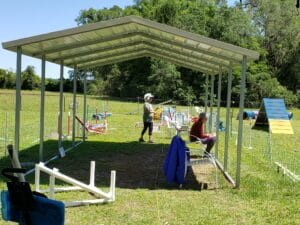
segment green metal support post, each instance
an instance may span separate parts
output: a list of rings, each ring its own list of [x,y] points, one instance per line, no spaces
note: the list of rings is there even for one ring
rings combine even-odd
[[[13,149],[12,148],[13,154],[13,161],[14,167],[19,168],[21,168],[21,165],[19,161],[19,154],[20,132],[20,121],[21,101],[21,74],[22,54],[22,49],[21,47],[17,47],[17,51],[16,80],[16,99],[15,118],[15,145]],[[24,180],[25,182],[25,178],[23,174],[18,174],[19,180],[23,182]]]
[[[237,157],[236,176],[236,188],[238,188],[240,187],[240,183],[241,163],[241,155],[242,149],[243,129],[243,121],[244,101],[245,96],[246,76],[246,72],[247,60],[247,56],[244,55],[243,57],[242,66],[242,75],[240,89],[240,93],[239,112],[239,120],[238,133],[237,152]]]
[[[74,68],[73,85],[73,102],[72,113],[73,111],[72,120],[72,145],[74,148],[75,144],[75,132],[76,134],[75,127],[76,129],[75,122],[75,117],[77,112],[76,111],[76,101],[77,85],[77,67],[75,64]]]
[[[220,116],[220,112],[221,96],[221,91],[222,73],[222,69],[220,66],[219,70],[218,81],[218,88],[217,105],[217,110],[216,127],[216,136],[215,153],[215,157],[218,158],[219,142],[219,130]]]
[[[209,133],[212,133],[212,125],[213,127],[212,121],[213,107],[214,91],[214,83],[215,75],[211,75],[211,87],[210,102],[210,110],[209,125]]]
[[[232,65],[230,62],[230,67],[228,73],[228,77],[227,94],[226,111],[226,122],[225,137],[224,154],[224,170],[226,173],[228,166],[228,155],[229,139],[229,135],[230,129],[229,131],[230,125],[230,116],[231,100],[231,96],[232,78]]]
[[[63,61],[61,61],[60,66],[60,88],[59,105],[59,110],[58,127],[58,148],[60,149],[62,146],[62,128],[63,110],[63,87],[64,65]]]
[[[85,71],[84,76],[84,99],[83,108],[84,106],[83,111],[83,123],[86,124],[86,108],[87,102],[86,98],[87,90],[87,75]],[[85,143],[86,137],[86,131],[83,127],[83,140]]]
[[[209,81],[209,77],[206,73],[205,78],[206,76],[205,83],[205,113],[207,113],[208,101],[208,89],[209,83],[208,85]]]
[[[41,90],[40,103],[41,101],[40,108],[40,138],[39,157],[39,161],[42,162],[43,162],[44,159],[43,158],[44,140],[44,123],[45,105],[45,72],[46,64],[45,57],[43,54],[41,64]]]
[[[17,50],[17,56],[16,75],[16,99],[15,118],[15,144],[14,148],[16,156],[18,156],[19,151],[19,147],[20,129],[20,120],[21,102],[21,71],[22,55],[22,51],[21,47],[18,47]]]

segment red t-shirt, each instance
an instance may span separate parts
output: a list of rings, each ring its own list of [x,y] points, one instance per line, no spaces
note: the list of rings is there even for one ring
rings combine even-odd
[[[209,134],[206,134],[204,131],[204,124],[206,124],[202,121],[199,120],[195,122],[192,126],[190,132],[190,141],[192,142],[197,141],[196,136],[197,137],[202,139],[205,138],[207,138],[209,137]],[[196,137],[194,137],[195,135]]]

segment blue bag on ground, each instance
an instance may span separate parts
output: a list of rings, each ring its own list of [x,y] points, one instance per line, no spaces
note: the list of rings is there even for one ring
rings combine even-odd
[[[32,225],[63,225],[64,223],[65,206],[62,202],[42,197],[33,195],[34,201],[34,208],[28,212],[28,216]],[[23,211],[15,210],[12,205],[10,197],[8,191],[1,191],[1,208],[2,216],[3,220],[8,221],[17,222],[22,224],[23,217]]]

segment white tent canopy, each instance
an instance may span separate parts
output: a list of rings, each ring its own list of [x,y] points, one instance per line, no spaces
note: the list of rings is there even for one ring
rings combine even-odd
[[[76,69],[86,69],[130,60],[143,57],[152,57],[164,60],[177,65],[195,70],[211,76],[211,96],[214,94],[213,85],[215,75],[219,75],[218,96],[218,119],[219,113],[221,94],[221,74],[228,71],[227,104],[226,126],[229,120],[231,96],[231,82],[232,66],[237,65],[242,65],[242,71],[240,99],[240,116],[244,108],[244,94],[246,75],[246,66],[247,60],[256,60],[260,57],[258,52],[250,50],[185,31],[166,25],[135,16],[129,16],[85,25],[78,27],[30,37],[2,43],[3,48],[17,53],[16,86],[15,153],[18,154],[19,148],[20,113],[21,99],[21,58],[22,54],[41,59],[42,63],[41,96],[40,121],[40,161],[43,161],[44,121],[45,64],[46,60],[60,65],[60,102],[59,102],[60,114],[59,121],[62,125],[63,83],[63,67],[66,66]],[[239,121],[237,153],[236,187],[239,187],[240,173],[240,162],[242,145],[243,121],[241,115]],[[84,84],[84,124],[86,120],[85,116],[86,96],[86,78]],[[74,79],[73,100],[73,105],[76,105],[76,79]],[[59,148],[61,148],[62,135],[61,126],[59,127]],[[228,128],[226,131],[225,152],[228,151]],[[224,158],[224,170],[226,175],[227,163],[227,159]],[[75,123],[76,110],[74,106],[73,113],[73,124]],[[211,111],[212,109],[213,101],[211,97],[210,101]],[[76,146],[73,135],[73,147]],[[85,131],[83,137],[83,142],[85,139]],[[206,93],[206,105],[208,95]],[[74,124],[72,129],[75,131]],[[206,82],[208,83],[208,75]]]

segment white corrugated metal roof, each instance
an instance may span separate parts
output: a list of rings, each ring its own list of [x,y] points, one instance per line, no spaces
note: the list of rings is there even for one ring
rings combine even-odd
[[[78,27],[12,41],[2,43],[3,48],[9,50],[16,52],[18,46],[22,48],[22,54],[28,55],[36,58],[40,58],[44,55],[47,61],[57,63],[63,61],[64,65],[71,67],[86,68],[110,64],[129,60],[142,57],[153,57],[162,59],[178,65],[200,71],[207,74],[218,74],[220,66],[224,71],[229,67],[230,62],[234,64],[241,62],[244,55],[250,60],[256,60],[260,57],[258,52],[250,50],[178,29],[167,25],[155,22],[135,16],[128,16],[107,21],[103,21]]]

